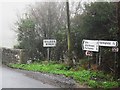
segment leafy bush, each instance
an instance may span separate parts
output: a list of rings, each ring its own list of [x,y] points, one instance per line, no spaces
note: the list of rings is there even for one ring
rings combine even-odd
[[[98,87],[98,83],[97,82],[93,80],[89,80],[88,85],[94,88],[97,88]]]
[[[118,83],[116,82],[111,82],[107,81],[102,83],[103,88],[107,88],[118,87]]]

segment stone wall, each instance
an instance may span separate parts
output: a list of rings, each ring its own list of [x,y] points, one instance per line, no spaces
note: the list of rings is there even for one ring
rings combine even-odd
[[[2,48],[0,48],[0,67],[1,69],[2,61]]]
[[[12,49],[2,48],[2,62],[3,64],[16,63],[26,63],[27,59],[25,53],[25,51],[21,49]]]

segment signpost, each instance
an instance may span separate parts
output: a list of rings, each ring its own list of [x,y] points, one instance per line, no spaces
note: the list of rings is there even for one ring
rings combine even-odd
[[[91,66],[90,63],[90,57],[94,55],[93,54],[91,51],[87,51],[86,50],[85,55],[88,56],[88,61],[89,63],[88,68],[89,70]]]
[[[98,52],[99,50],[99,46],[112,47],[117,47],[118,46],[118,42],[116,41],[112,41],[98,40],[83,40],[82,43],[82,48],[83,50],[92,51]]]
[[[112,52],[118,52],[119,50],[119,48],[115,47],[113,49],[112,47]]]
[[[87,57],[88,55],[88,63],[89,61],[88,69],[90,69],[90,56],[92,56],[92,51],[97,52],[99,51],[99,47],[98,40],[83,40],[82,43],[82,49],[87,51],[85,52],[87,53],[85,53]]]
[[[113,48],[112,49],[112,53],[113,51],[115,56],[114,67],[114,71],[116,69],[117,61],[117,53],[119,50],[119,48],[115,47]]]
[[[56,45],[56,40],[54,39],[44,39],[43,42],[43,47],[55,47]]]
[[[47,57],[49,61],[50,57],[50,49],[49,51],[50,47],[55,47],[56,46],[56,42],[58,42],[54,39],[44,39],[43,42],[43,47],[47,47]]]
[[[82,43],[82,49],[87,51],[91,51],[98,52],[99,51],[99,47],[98,40],[83,40]]]
[[[90,51],[86,51],[85,54],[87,56],[93,56],[93,53]]]
[[[109,41],[99,40],[99,46],[112,47],[117,47],[118,46],[118,42],[116,41]]]
[[[115,52],[115,59],[116,61],[117,54],[116,53],[119,51],[117,47],[118,45],[118,41],[113,41],[99,40],[83,40],[82,43],[82,49],[87,51],[86,52],[85,54],[88,56],[91,56],[90,52],[88,51],[99,52],[99,66],[100,64],[102,59],[101,58],[101,47],[113,47],[112,50],[114,52]],[[100,48],[99,49],[99,47],[100,47]]]

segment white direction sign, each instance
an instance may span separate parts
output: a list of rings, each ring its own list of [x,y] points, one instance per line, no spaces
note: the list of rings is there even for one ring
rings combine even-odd
[[[103,46],[110,47],[117,47],[118,46],[118,42],[116,41],[111,41],[99,40],[99,46]]]
[[[54,39],[44,39],[43,42],[43,47],[55,47],[56,45],[56,40]]]
[[[83,47],[82,45],[83,50],[89,51],[93,51],[98,52],[99,51],[99,47],[98,40],[83,40],[82,43]]]

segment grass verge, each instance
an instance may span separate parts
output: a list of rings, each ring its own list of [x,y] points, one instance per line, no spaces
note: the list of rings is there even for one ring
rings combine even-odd
[[[10,64],[9,66],[13,68],[18,68],[20,69],[34,71],[43,72],[55,74],[62,74],[68,77],[72,77],[75,80],[81,84],[84,84],[89,86],[93,88],[118,88],[119,86],[119,82],[114,80],[112,76],[110,75],[105,74],[102,72],[91,71],[89,70],[80,69],[77,71],[73,70],[75,69],[67,70],[67,66],[63,64],[48,63],[44,64],[46,63],[33,63],[31,64]]]

